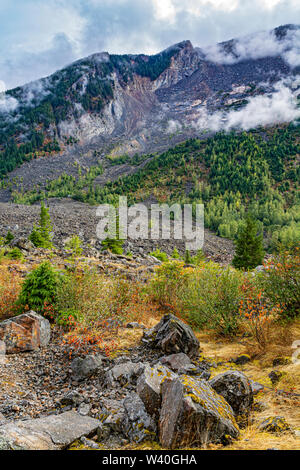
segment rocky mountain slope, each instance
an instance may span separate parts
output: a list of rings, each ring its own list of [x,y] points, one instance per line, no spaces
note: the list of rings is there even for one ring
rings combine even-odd
[[[195,47],[188,41],[177,44],[154,56],[138,55],[112,55],[108,53],[98,53],[78,61],[48,77],[7,92],[0,96],[0,173],[3,177],[10,172],[12,177],[23,177],[29,182],[37,177],[42,180],[55,178],[63,171],[73,174],[75,161],[90,166],[107,154],[148,153],[163,150],[178,142],[194,136],[200,136],[227,127],[245,127],[242,117],[232,119],[232,112],[242,110],[254,99],[264,96],[272,97],[272,92],[280,90],[284,79],[284,92],[290,94],[287,99],[297,96],[299,67],[293,59],[298,47],[299,26],[286,25],[268,33],[274,47],[266,52],[267,56],[239,53],[244,40],[232,40],[206,50]],[[291,121],[294,115],[288,113],[285,117],[275,115],[274,119]]]

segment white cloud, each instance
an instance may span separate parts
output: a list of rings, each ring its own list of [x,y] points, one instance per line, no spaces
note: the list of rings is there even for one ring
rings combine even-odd
[[[280,55],[293,67],[300,65],[300,29],[295,30],[289,30],[286,35],[282,40],[278,40],[278,39],[273,31],[263,31],[240,38],[234,42],[232,53],[226,53],[220,44],[200,49],[205,53],[206,58],[214,62],[221,63],[230,64],[249,59],[258,59],[263,57]]]
[[[4,93],[0,93],[0,113],[9,113],[15,110],[18,106],[18,102],[14,97],[7,95]]]
[[[245,107],[237,111],[231,111],[227,113],[218,112],[211,114],[204,108],[201,115],[194,125],[197,129],[210,129],[214,131],[229,130],[235,128],[246,130],[260,126],[265,126],[278,123],[291,122],[300,118],[300,109],[297,105],[295,96],[291,89],[284,82],[279,82],[275,87],[275,91],[271,94],[258,96],[251,98]]]

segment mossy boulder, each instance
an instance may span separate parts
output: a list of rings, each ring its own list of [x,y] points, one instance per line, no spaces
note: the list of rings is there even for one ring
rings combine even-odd
[[[209,383],[213,389],[227,401],[234,411],[236,417],[245,418],[249,415],[253,402],[253,393],[250,381],[242,372],[231,370],[219,374],[209,381]]]
[[[263,420],[259,425],[259,430],[277,434],[281,434],[282,433],[290,430],[290,427],[284,417],[277,416],[275,417],[269,417]]]
[[[197,380],[188,376],[184,375],[183,376],[164,380],[161,386],[162,390],[162,403],[159,422],[159,435],[161,446],[168,448],[176,448],[193,446],[197,447],[205,445],[209,443],[225,443],[239,436],[239,429],[235,419],[233,410],[223,397],[217,394],[209,384],[203,380]]]

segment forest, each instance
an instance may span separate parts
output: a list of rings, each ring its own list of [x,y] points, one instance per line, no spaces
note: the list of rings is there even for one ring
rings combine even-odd
[[[235,239],[247,210],[251,210],[263,230],[268,248],[273,249],[281,242],[293,242],[300,239],[300,209],[299,186],[300,175],[299,158],[299,144],[300,130],[298,126],[289,125],[271,129],[259,129],[248,132],[224,134],[220,133],[204,141],[191,139],[159,155],[129,156],[121,156],[112,161],[113,165],[128,163],[133,166],[149,158],[149,162],[133,174],[101,186],[95,180],[98,175],[103,173],[102,163],[84,172],[78,167],[78,177],[64,175],[48,183],[45,188],[37,187],[27,193],[21,186],[12,193],[15,202],[29,204],[51,197],[72,197],[77,200],[91,204],[109,203],[118,204],[118,195],[127,195],[129,204],[142,201],[153,194],[159,203],[205,203],[205,226],[223,237]]]

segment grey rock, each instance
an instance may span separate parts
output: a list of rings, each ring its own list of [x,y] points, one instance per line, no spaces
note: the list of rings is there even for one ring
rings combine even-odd
[[[139,396],[142,400],[147,411],[150,416],[154,416],[158,417],[161,404],[161,383],[167,378],[174,378],[178,376],[163,365],[158,364],[153,367],[146,366],[143,373],[138,380],[137,385],[137,392]]]
[[[286,421],[284,417],[276,416],[274,417],[269,417],[261,421],[258,427],[260,431],[264,431],[277,434],[281,434],[282,433],[290,430],[290,426],[289,425]]]
[[[64,406],[69,406],[67,405],[75,406],[79,405],[83,400],[82,395],[78,392],[75,390],[71,390],[73,391],[70,391],[60,399],[60,404]]]
[[[106,373],[105,377],[105,381],[106,385],[110,386],[114,386],[116,382],[124,386],[130,383],[136,383],[137,379],[143,371],[146,366],[142,363],[125,362],[125,363],[117,364],[110,370]]]
[[[84,416],[88,416],[90,412],[91,408],[91,405],[90,405],[86,403],[81,403],[77,410],[80,415]]]
[[[239,430],[234,415],[233,410],[227,402],[211,388],[207,381],[197,380],[187,376],[182,376],[178,378],[164,380],[162,384],[162,403],[159,422],[159,435],[161,446],[168,448],[175,448],[206,445],[211,442],[217,443],[222,442],[224,443],[233,438],[237,438],[239,434]]]
[[[253,395],[257,395],[259,393],[264,390],[265,387],[261,384],[250,379],[250,384]]]
[[[269,372],[268,376],[270,379],[273,385],[276,385],[280,380],[282,376],[282,372],[276,370]]]
[[[237,371],[226,371],[226,372],[219,374],[209,381],[210,386],[230,404],[236,416],[242,417],[246,417],[249,415],[253,401],[253,393],[249,379],[241,372]]]
[[[53,415],[42,418],[24,421],[19,420],[12,423],[6,424],[0,427],[0,446],[10,449],[41,450],[57,450],[66,448],[73,442],[83,436],[88,436],[96,432],[99,425],[99,421],[88,417],[84,417],[73,411],[69,411],[58,415]]]
[[[156,437],[156,425],[154,421],[147,413],[144,406],[143,402],[137,394],[133,392],[129,396],[125,398],[123,403],[124,405],[125,413],[122,425],[123,434],[132,442],[140,443],[140,442],[152,440]]]
[[[183,352],[190,357],[198,357],[200,345],[191,328],[174,315],[169,314],[164,316],[158,324],[154,328],[144,331],[144,335],[142,340],[144,344],[154,349],[158,349],[165,353],[170,354]]]
[[[176,372],[180,369],[182,369],[186,367],[187,366],[191,366],[192,364],[190,358],[184,353],[176,353],[178,354],[174,354],[160,358],[160,362],[167,367],[172,370]]]
[[[239,356],[232,361],[233,362],[238,365],[243,365],[251,361],[251,359],[248,355],[244,354],[243,354]]]
[[[1,426],[7,422],[6,418],[5,418],[1,412],[0,413],[0,426]]]
[[[83,358],[76,358],[72,361],[71,365],[72,373],[72,379],[78,381],[82,381],[101,370],[103,364],[103,360],[102,356],[98,355],[89,355]]]
[[[131,329],[144,329],[146,328],[145,325],[141,324],[137,322],[130,322],[126,324],[126,328]]]
[[[83,436],[80,440],[81,441],[83,445],[92,449],[100,449],[100,446],[94,441]]]

